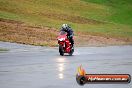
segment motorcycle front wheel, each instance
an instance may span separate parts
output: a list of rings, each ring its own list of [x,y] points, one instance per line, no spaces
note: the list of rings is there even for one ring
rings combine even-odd
[[[64,51],[62,46],[60,44],[59,47],[59,52],[62,57],[64,55]]]

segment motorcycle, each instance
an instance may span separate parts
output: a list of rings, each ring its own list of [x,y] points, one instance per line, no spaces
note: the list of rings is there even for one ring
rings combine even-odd
[[[59,52],[62,57],[64,54],[65,53],[67,53],[71,56],[72,55],[74,51],[74,46],[73,48],[68,38],[67,37],[67,33],[65,31],[61,31],[59,34],[58,38],[57,38],[59,46]]]

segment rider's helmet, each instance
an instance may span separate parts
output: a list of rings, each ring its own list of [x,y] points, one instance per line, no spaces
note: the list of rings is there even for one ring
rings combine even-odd
[[[67,30],[68,26],[68,24],[63,24],[62,27],[63,29]]]

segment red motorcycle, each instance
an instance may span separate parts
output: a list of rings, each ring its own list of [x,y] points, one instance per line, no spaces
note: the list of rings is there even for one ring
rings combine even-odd
[[[74,51],[74,49],[71,44],[68,38],[67,37],[67,33],[65,31],[61,31],[59,34],[58,39],[57,37],[59,46],[59,52],[62,57],[64,54],[65,53],[69,53],[67,54],[72,55]]]

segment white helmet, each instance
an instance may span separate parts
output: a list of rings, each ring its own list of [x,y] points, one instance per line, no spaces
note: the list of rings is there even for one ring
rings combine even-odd
[[[64,24],[63,23],[62,28],[67,29],[68,27],[68,25],[67,24]]]

